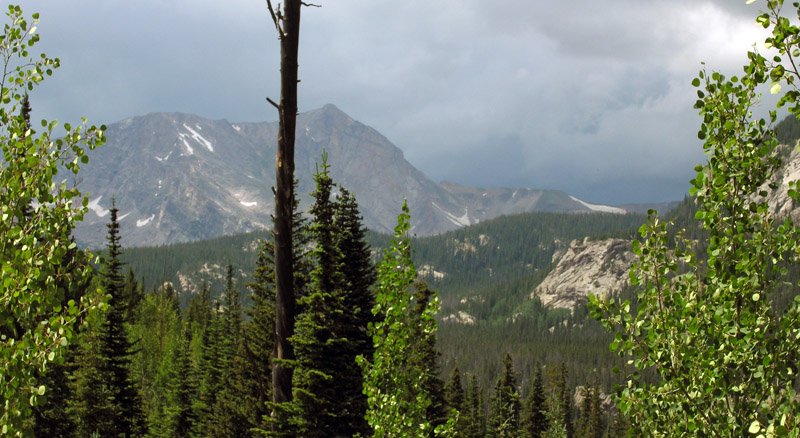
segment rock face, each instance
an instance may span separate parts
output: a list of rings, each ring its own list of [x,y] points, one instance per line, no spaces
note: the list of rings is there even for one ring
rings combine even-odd
[[[631,249],[630,242],[622,239],[610,239],[593,241],[588,239],[574,240],[563,254],[554,256],[554,261],[558,260],[557,265],[531,294],[531,298],[538,297],[544,305],[553,308],[561,308],[572,309],[577,302],[586,299],[590,293],[603,296],[610,291],[618,290],[627,283],[630,267],[636,259]]]
[[[785,160],[783,165],[775,174],[772,179],[779,187],[775,190],[770,190],[766,187],[762,188],[769,193],[766,199],[770,213],[780,218],[788,215],[796,224],[800,218],[800,211],[796,202],[790,197],[787,194],[790,182],[800,180],[800,149],[793,147],[791,152]]]
[[[189,114],[158,113],[126,119],[108,126],[105,145],[89,153],[90,162],[81,171],[77,187],[90,196],[90,210],[74,233],[81,244],[96,246],[103,245],[112,197],[117,199],[123,246],[148,246],[204,239],[269,227],[272,213],[277,123],[232,123],[225,120],[210,120]],[[559,191],[526,189],[481,189],[450,183],[436,184],[405,160],[402,152],[377,131],[351,118],[332,104],[298,116],[295,158],[299,197],[303,211],[308,209],[315,171],[323,150],[327,151],[333,179],[356,195],[366,226],[377,231],[392,232],[404,198],[408,200],[412,215],[412,231],[419,235],[437,234],[501,215],[534,211],[558,211],[579,212],[604,211],[611,207],[588,204]]]

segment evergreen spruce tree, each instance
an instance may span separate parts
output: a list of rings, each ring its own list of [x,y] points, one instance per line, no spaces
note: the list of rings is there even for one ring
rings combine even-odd
[[[219,302],[216,301],[206,328],[203,332],[200,371],[201,376],[199,393],[200,397],[198,421],[200,430],[208,430],[214,421],[213,415],[217,397],[221,390],[223,369],[222,360],[223,352],[224,320],[221,315]]]
[[[224,334],[222,340],[220,390],[217,394],[213,410],[213,420],[208,425],[209,434],[214,437],[242,437],[250,435],[249,429],[254,426],[248,422],[242,402],[242,397],[246,390],[246,380],[247,374],[242,332],[242,315],[240,294],[233,281],[233,267],[229,262],[226,271],[225,306],[222,314]]]
[[[469,412],[467,408],[467,402],[463,386],[461,380],[461,375],[458,367],[454,367],[450,379],[444,388],[444,396],[447,409],[450,410],[454,409],[459,412],[458,420],[455,426],[455,430],[458,436],[467,436],[470,420]]]
[[[575,389],[577,394],[581,388],[583,391],[583,397],[580,408],[580,415],[576,423],[575,431],[578,437],[583,438],[588,438],[590,433],[589,419],[590,419],[593,402],[594,393],[592,388],[587,385],[583,386]]]
[[[605,430],[604,417],[604,413],[602,412],[600,390],[598,379],[599,378],[595,377],[595,383],[588,391],[587,398],[589,398],[589,408],[584,435],[587,438],[603,438]]]
[[[112,402],[112,394],[109,384],[110,380],[107,372],[106,359],[100,352],[101,339],[99,327],[102,321],[95,321],[100,315],[91,315],[89,325],[81,332],[77,350],[75,371],[70,382],[71,391],[73,395],[67,409],[68,417],[72,418],[75,424],[74,436],[81,437],[102,436],[113,436],[115,429],[114,419],[117,414],[116,409]]]
[[[516,437],[519,433],[520,400],[516,382],[516,378],[513,366],[513,359],[507,353],[503,361],[504,369],[503,374],[497,382],[490,403],[492,409],[489,421],[489,437],[498,438]]]
[[[174,367],[175,376],[173,389],[175,406],[172,421],[172,429],[174,438],[189,438],[195,436],[197,415],[196,408],[197,377],[191,358],[191,352],[190,347],[192,334],[190,324],[183,322],[183,334]]]
[[[468,438],[483,438],[486,433],[486,417],[484,409],[483,395],[476,374],[471,375],[469,391],[467,393],[468,426],[464,436]]]
[[[371,429],[365,418],[367,400],[363,390],[363,375],[355,360],[358,355],[372,360],[374,349],[372,338],[368,335],[367,328],[375,319],[372,310],[375,304],[375,297],[372,288],[376,279],[376,271],[372,261],[370,248],[366,240],[366,229],[363,225],[357,202],[353,194],[341,186],[334,219],[337,236],[337,246],[343,261],[340,265],[342,274],[341,301],[344,306],[343,336],[347,339],[347,348],[341,352],[342,370],[337,378],[343,379],[340,387],[342,400],[347,400],[343,421],[348,422],[342,432],[367,436],[371,435]]]
[[[331,195],[333,186],[329,173],[325,154],[322,162],[314,177],[316,188],[312,195],[314,199],[310,212],[312,216],[311,235],[316,246],[312,254],[315,264],[312,273],[309,294],[301,299],[302,312],[295,326],[295,334],[291,340],[294,345],[297,365],[294,371],[294,402],[299,408],[304,435],[324,437],[350,436],[354,433],[341,430],[347,421],[345,417],[348,413],[344,408],[348,402],[338,395],[344,388],[345,381],[342,368],[346,366],[344,356],[348,355],[348,340],[345,336],[346,319],[342,288],[344,281],[341,269],[342,257],[337,244],[337,235],[334,222],[336,207]]]
[[[312,195],[314,202],[310,211],[312,218],[310,234],[315,246],[310,256],[314,263],[308,294],[300,300],[301,313],[297,322],[295,335],[292,339],[297,360],[294,377],[295,389],[295,402],[301,414],[299,423],[304,425],[307,436],[335,437],[340,436],[366,435],[371,431],[364,417],[367,405],[363,390],[363,376],[356,362],[356,356],[371,357],[372,339],[366,335],[367,325],[372,319],[371,310],[375,302],[370,289],[375,277],[355,197],[343,188],[337,201],[332,195],[334,185],[330,177],[326,154],[323,152],[323,160],[315,175],[316,188]]]
[[[572,394],[568,385],[568,371],[564,362],[557,367],[550,369],[550,392],[548,400],[549,412],[549,417],[552,429],[564,430],[564,434],[569,438],[575,438],[572,408]]]
[[[244,309],[250,320],[244,324],[244,342],[249,369],[254,377],[250,382],[248,394],[252,396],[250,411],[248,415],[249,421],[254,426],[265,430],[270,428],[264,421],[263,417],[270,414],[267,404],[272,400],[271,393],[272,387],[271,378],[274,341],[275,296],[274,287],[274,250],[271,240],[266,239],[261,242],[252,283],[247,283],[253,308]]]
[[[413,291],[414,305],[410,313],[414,343],[413,354],[409,360],[410,366],[418,368],[424,374],[423,388],[431,397],[431,403],[426,407],[427,419],[434,428],[447,422],[446,403],[444,397],[444,383],[440,376],[439,353],[436,347],[436,333],[425,332],[420,322],[431,299],[437,293],[422,281],[415,281]]]
[[[537,366],[534,373],[534,377],[523,409],[521,427],[524,437],[529,438],[541,438],[548,428],[547,408],[546,397],[543,384],[541,367]]]
[[[128,323],[133,324],[136,322],[137,311],[140,303],[144,296],[142,287],[136,279],[132,268],[129,268],[122,292],[120,301],[123,303],[126,309],[125,319]]]
[[[122,264],[120,260],[121,250],[116,203],[113,199],[108,227],[107,249],[100,278],[103,291],[109,296],[109,306],[101,335],[100,353],[104,359],[105,373],[109,379],[108,384],[109,392],[114,408],[112,420],[114,429],[100,432],[113,436],[136,437],[145,435],[148,431],[142,407],[141,397],[136,386],[130,376],[130,365],[134,347],[128,337],[125,316],[129,313],[123,297],[124,281],[120,272]]]

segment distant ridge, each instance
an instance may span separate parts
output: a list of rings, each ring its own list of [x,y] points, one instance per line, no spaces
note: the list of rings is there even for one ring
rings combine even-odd
[[[90,211],[74,234],[81,243],[92,246],[103,245],[108,210],[114,197],[120,212],[123,246],[149,246],[197,240],[269,227],[272,210],[277,122],[235,123],[179,113],[152,113],[112,123],[106,131],[107,144],[89,153],[90,163],[81,170],[79,188],[90,195]],[[298,194],[303,209],[307,210],[313,175],[323,149],[327,150],[333,179],[356,195],[366,225],[375,231],[388,232],[393,229],[402,201],[407,198],[412,216],[412,231],[420,236],[436,234],[503,215],[537,211],[570,212],[617,211],[612,208],[586,203],[562,191],[524,188],[477,188],[450,182],[435,183],[405,160],[402,151],[377,131],[352,118],[331,103],[321,108],[301,114],[297,122],[296,173],[299,183]]]

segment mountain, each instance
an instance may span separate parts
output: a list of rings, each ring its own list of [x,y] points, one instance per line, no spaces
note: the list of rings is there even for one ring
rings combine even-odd
[[[155,113],[126,119],[108,126],[105,145],[89,153],[90,162],[81,171],[78,187],[90,196],[90,211],[74,234],[83,245],[102,245],[112,197],[119,209],[123,245],[130,247],[199,240],[269,227],[272,212],[277,122],[249,123],[232,123],[225,120],[209,120],[194,115],[175,113]],[[380,133],[329,104],[298,116],[295,160],[301,204],[307,210],[313,183],[312,178],[323,150],[327,151],[333,179],[356,195],[366,226],[381,233],[393,230],[401,204],[406,197],[412,213],[412,231],[420,235],[437,234],[503,215],[535,211],[582,212],[600,211],[623,213],[623,209],[586,203],[562,191],[501,188],[482,189],[449,182],[437,184],[405,160],[402,152]]]

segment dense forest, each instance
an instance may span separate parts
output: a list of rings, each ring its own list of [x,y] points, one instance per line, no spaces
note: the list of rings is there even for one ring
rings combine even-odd
[[[796,205],[800,200],[798,182],[771,181],[787,155],[779,141],[794,144],[800,131],[794,118],[770,128],[777,118],[751,120],[758,88],[769,81],[774,95],[800,77],[798,69],[750,52],[742,78],[701,71],[693,81],[703,122],[698,134],[710,159],[697,167],[688,196],[673,212],[643,216],[532,214],[501,218],[440,236],[417,239],[410,235],[408,206],[401,206],[394,236],[373,235],[364,228],[355,196],[331,180],[325,154],[315,176],[311,210],[299,212],[296,198],[290,199],[289,244],[294,294],[290,358],[279,359],[276,242],[258,233],[158,248],[122,249],[117,209],[112,200],[106,244],[99,257],[79,248],[70,235],[88,203],[75,188],[52,183],[55,174],[77,175],[86,151],[103,144],[103,127],[67,125],[65,138],[54,135],[55,122],[33,129],[27,93],[60,63],[43,55],[4,75],[12,88],[3,88],[0,246],[4,262],[0,274],[0,434],[49,437],[286,437],[419,436],[608,438],[627,436],[797,437],[800,432],[796,340],[800,338],[800,226],[773,212],[767,195],[778,190]],[[548,309],[529,292],[553,269],[554,255],[574,238],[628,237],[638,260],[632,267],[629,286],[561,310]],[[769,2],[757,22],[773,31],[768,41],[782,56],[796,51],[800,30],[781,15],[780,2]],[[19,7],[10,6],[2,57],[25,57],[38,39]],[[273,398],[273,363],[290,370],[292,396],[285,402]],[[800,113],[800,89],[783,93],[778,106],[790,105],[792,114]],[[447,322],[441,315],[453,311],[469,312],[476,323]]]

